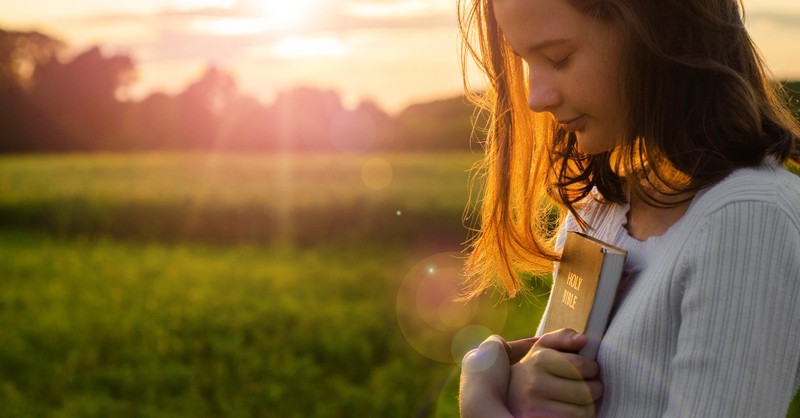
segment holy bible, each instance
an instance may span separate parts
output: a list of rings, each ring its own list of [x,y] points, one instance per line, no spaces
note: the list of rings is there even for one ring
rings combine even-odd
[[[608,323],[610,314],[622,275],[627,252],[579,232],[569,231],[567,235],[558,272],[553,285],[549,305],[542,323],[543,334],[565,328],[570,328],[587,336],[589,341],[578,353],[585,358],[594,360]]]

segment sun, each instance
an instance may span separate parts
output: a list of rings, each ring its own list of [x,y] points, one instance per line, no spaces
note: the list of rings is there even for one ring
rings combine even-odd
[[[251,4],[255,10],[268,24],[272,29],[281,30],[285,30],[294,29],[302,26],[304,21],[309,19],[314,9],[321,0],[255,0]]]
[[[250,35],[267,32],[279,32],[289,35],[300,33],[315,18],[316,10],[322,3],[329,0],[175,0],[179,6],[196,8],[200,6],[212,9],[226,10],[231,12],[230,17],[212,15],[196,18],[192,24],[194,29],[200,32],[213,34],[221,36],[233,36]]]

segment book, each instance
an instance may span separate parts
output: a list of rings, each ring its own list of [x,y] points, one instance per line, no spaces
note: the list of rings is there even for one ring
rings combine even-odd
[[[588,342],[578,353],[585,358],[594,360],[607,327],[627,255],[626,251],[579,232],[568,231],[558,272],[552,288],[550,300],[542,326],[543,334],[565,328],[570,328],[588,337]]]

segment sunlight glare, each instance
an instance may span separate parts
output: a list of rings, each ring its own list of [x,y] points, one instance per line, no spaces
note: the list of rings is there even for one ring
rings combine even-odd
[[[271,29],[284,30],[295,28],[302,25],[303,20],[310,18],[310,14],[319,0],[294,0],[290,1],[284,0],[262,0],[253,2],[253,5],[258,11],[270,24]]]
[[[307,58],[327,56],[330,57],[342,56],[345,52],[345,48],[339,39],[330,36],[325,37],[309,38],[293,37],[289,37],[282,40],[275,46],[274,51],[276,55],[285,58]]]
[[[177,9],[191,9],[214,8],[228,9],[234,7],[236,3],[236,0],[173,0],[169,3],[171,7]]]
[[[222,19],[216,19],[198,20],[193,23],[194,29],[202,33],[211,33],[215,35],[226,36],[251,35],[263,32],[267,27],[263,19],[257,18],[226,18]]]

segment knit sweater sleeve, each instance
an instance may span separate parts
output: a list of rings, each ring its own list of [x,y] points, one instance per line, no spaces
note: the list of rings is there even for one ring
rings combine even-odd
[[[695,239],[687,243],[685,265],[678,267],[684,272],[677,346],[670,365],[672,372],[666,416],[673,417],[697,416],[710,417],[754,416],[763,417],[784,417],[795,390],[795,378],[800,360],[800,236],[796,215],[773,203],[760,201],[738,201],[723,206],[704,219],[702,226],[696,230]]]

